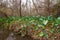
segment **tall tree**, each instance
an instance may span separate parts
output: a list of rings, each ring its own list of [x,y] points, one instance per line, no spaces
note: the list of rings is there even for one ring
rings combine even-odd
[[[20,1],[20,16],[22,16],[21,13],[21,0]]]
[[[50,0],[44,0],[45,2],[45,7],[44,5],[45,9],[45,13],[48,15],[46,16],[50,15]]]

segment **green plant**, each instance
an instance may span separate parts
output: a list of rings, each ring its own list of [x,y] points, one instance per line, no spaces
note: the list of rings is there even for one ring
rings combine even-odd
[[[36,36],[37,35],[38,37],[43,37],[43,36],[48,38],[49,35],[52,35],[55,34],[57,32],[57,33],[60,33],[60,17],[55,18],[52,16],[45,17],[45,16],[24,16],[24,17],[9,17],[9,18],[0,18],[0,22],[3,23],[2,25],[4,28],[8,28],[9,29],[10,25],[12,25],[11,28],[15,29],[13,31],[16,29],[16,27],[17,27],[18,30],[18,32],[16,32],[18,34],[18,33],[21,33],[23,37],[24,35],[29,34],[30,36],[33,36],[34,35]],[[15,24],[16,26],[13,27],[13,24]],[[16,25],[15,22],[17,22]],[[18,24],[19,24],[19,25]],[[18,25],[18,26],[17,26]],[[11,30],[12,30],[12,29]]]

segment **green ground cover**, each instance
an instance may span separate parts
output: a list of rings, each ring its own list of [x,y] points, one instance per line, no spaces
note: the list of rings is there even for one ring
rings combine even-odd
[[[21,34],[21,36],[29,35],[35,38],[39,38],[44,36],[45,37],[47,38],[51,36],[54,37],[55,37],[56,34],[60,35],[60,17],[54,18],[56,17],[50,16],[46,17],[44,16],[26,16],[22,17],[15,17],[3,18],[5,17],[1,18],[0,19],[1,26],[0,27],[11,30],[12,31],[17,34]]]

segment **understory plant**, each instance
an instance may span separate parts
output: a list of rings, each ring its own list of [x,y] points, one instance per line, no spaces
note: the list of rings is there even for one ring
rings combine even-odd
[[[2,23],[1,26],[2,27],[6,29],[10,29],[8,30],[12,31],[17,34],[21,34],[21,36],[29,35],[30,36],[34,38],[40,39],[38,38],[44,37],[48,38],[51,37],[55,38],[56,33],[57,34],[60,35],[60,17],[58,17],[56,18],[51,15],[52,16],[45,17],[47,16],[30,16],[18,17],[14,17],[4,18],[0,18],[0,23]]]

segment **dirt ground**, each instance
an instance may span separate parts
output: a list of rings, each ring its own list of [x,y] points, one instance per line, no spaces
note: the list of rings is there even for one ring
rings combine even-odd
[[[0,40],[36,40],[34,39],[33,39],[30,37],[26,35],[25,37],[21,37],[20,35],[12,36],[11,36],[9,31],[0,30]]]

